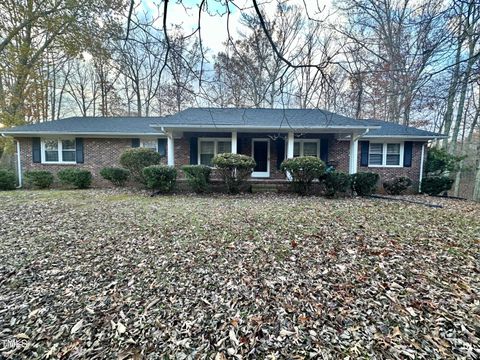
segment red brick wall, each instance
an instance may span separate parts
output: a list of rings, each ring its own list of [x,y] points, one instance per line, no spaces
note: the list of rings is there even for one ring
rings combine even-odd
[[[390,177],[394,177],[405,176],[410,178],[414,182],[411,189],[417,191],[419,184],[420,169],[421,157],[421,152],[422,146],[426,142],[413,142],[412,153],[412,167],[401,167],[397,168],[387,167],[368,167],[360,166],[360,148],[358,149],[359,157],[357,162],[358,172],[372,172],[376,173],[380,175],[380,184],[386,179]],[[426,160],[426,152],[425,154],[424,161]]]
[[[23,171],[45,169],[55,173],[64,168],[74,166],[90,170],[94,177],[94,186],[110,185],[100,177],[99,172],[105,166],[119,166],[119,159],[123,151],[131,147],[131,138],[84,138],[84,164],[41,164],[32,162],[31,138],[20,138],[22,166]],[[364,167],[360,166],[360,149],[359,147],[358,170],[378,173],[381,177],[381,181],[387,177],[396,176],[409,176],[414,182],[414,187],[418,187],[418,182],[420,171],[420,163],[422,142],[413,142],[412,168],[390,168]],[[339,141],[332,138],[329,141],[329,161],[335,161],[339,171],[348,172],[349,164],[349,141]],[[178,169],[183,165],[190,164],[190,134],[174,140],[175,154],[175,165]],[[277,169],[277,147],[274,141],[270,139],[270,171],[272,179],[284,179],[284,174]],[[251,156],[252,137],[262,137],[254,134],[239,134],[239,144],[242,154]],[[184,178],[183,174],[179,171],[179,178]],[[204,138],[215,134],[204,134]]]
[[[23,171],[34,170],[47,170],[55,173],[63,169],[70,167],[75,167],[90,170],[93,175],[93,186],[105,186],[110,184],[102,178],[99,173],[103,167],[112,166],[119,166],[119,159],[123,151],[131,147],[131,138],[84,138],[84,164],[44,164],[32,162],[32,138],[19,138],[21,150],[21,159]]]

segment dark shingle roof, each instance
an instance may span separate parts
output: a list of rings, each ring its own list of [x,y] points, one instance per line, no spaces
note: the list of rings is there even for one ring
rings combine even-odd
[[[416,128],[379,120],[367,119],[369,120],[360,120],[364,123],[368,125],[379,125],[382,127],[379,129],[371,129],[365,137],[380,137],[384,136],[386,137],[390,136],[409,137],[443,137],[442,134],[432,132]]]
[[[215,127],[241,127],[264,128],[283,128],[287,129],[291,128],[296,129],[335,127],[345,127],[362,128],[365,126],[354,119],[327,111],[316,109],[276,109],[254,108],[189,108],[174,115],[168,116],[160,121],[161,125],[167,127],[188,126],[192,127],[199,126],[204,127],[208,126]]]
[[[174,129],[194,130],[219,129],[265,129],[286,131],[290,129],[299,130],[332,129],[359,130],[370,129],[366,137],[422,137],[426,138],[443,137],[440,134],[405,126],[377,120],[358,120],[323,110],[315,109],[289,109],[237,108],[191,108],[167,117],[75,117],[6,129],[2,132],[8,135],[19,135],[23,136],[49,134],[95,135],[124,136],[158,135],[162,133],[162,127]]]
[[[17,127],[1,131],[6,134],[13,133],[11,134],[48,133],[83,134],[101,134],[124,135],[139,135],[158,134],[158,131],[152,128],[150,124],[159,121],[160,117],[72,117],[68,118]]]

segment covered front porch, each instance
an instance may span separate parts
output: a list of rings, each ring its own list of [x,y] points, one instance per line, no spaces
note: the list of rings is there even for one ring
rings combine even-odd
[[[210,166],[214,156],[221,153],[235,153],[247,155],[253,157],[257,164],[252,175],[252,180],[278,180],[285,179],[285,175],[280,170],[280,166],[284,159],[302,156],[315,156],[321,158],[328,166],[332,166],[338,170],[352,174],[357,172],[358,156],[358,141],[361,135],[360,133],[332,132],[302,132],[298,131],[278,132],[215,131],[199,132],[179,131],[164,129],[166,136],[166,153],[168,165],[180,167],[187,164],[194,165],[200,164]]]

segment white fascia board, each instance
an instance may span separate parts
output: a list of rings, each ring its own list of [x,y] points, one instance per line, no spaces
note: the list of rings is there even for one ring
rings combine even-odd
[[[27,137],[50,136],[60,136],[58,135],[67,136],[88,136],[94,138],[102,138],[106,137],[111,138],[129,138],[133,136],[140,137],[166,137],[166,135],[162,133],[126,133],[104,132],[83,132],[79,133],[73,132],[66,132],[44,131],[37,131],[35,132],[6,132],[2,133],[2,136]]]
[[[405,139],[426,140],[431,140],[438,139],[446,138],[450,137],[445,135],[431,136],[425,136],[405,135],[389,135],[391,136],[385,135],[368,135],[361,137],[364,139],[374,138],[375,139],[389,139],[393,138],[398,139]]]
[[[263,131],[267,132],[276,131],[283,131],[287,132],[290,131],[307,133],[310,132],[317,132],[321,131],[330,132],[333,130],[347,131],[373,129],[380,129],[380,126],[315,126],[302,128],[298,128],[286,126],[263,126],[241,125],[236,126],[230,125],[218,125],[214,126],[210,125],[196,125],[194,126],[190,125],[168,124],[152,124],[151,127],[161,129],[172,129],[170,130],[180,129],[184,131],[193,131],[206,130],[214,132],[237,131],[241,130],[243,132],[254,132]]]

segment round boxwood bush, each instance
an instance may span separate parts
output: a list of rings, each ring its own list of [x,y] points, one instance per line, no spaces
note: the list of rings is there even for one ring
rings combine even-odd
[[[115,167],[106,167],[101,169],[100,174],[103,178],[111,182],[113,185],[118,186],[124,186],[130,175],[130,171],[126,169]]]
[[[431,177],[427,177],[422,180],[421,189],[422,193],[425,193],[429,195],[435,196],[447,191],[451,189],[453,184],[454,180],[446,176],[433,176]]]
[[[212,163],[218,170],[229,192],[233,194],[239,193],[242,186],[253,171],[256,165],[256,163],[254,159],[248,156],[240,154],[225,153],[223,154],[219,154],[213,158]]]
[[[395,195],[399,195],[403,193],[405,191],[412,185],[412,181],[410,178],[401,176],[403,177],[397,177],[389,179],[386,179],[383,183],[384,190],[388,193],[386,194]]]
[[[333,171],[329,171],[322,176],[322,180],[324,184],[325,190],[325,196],[330,197],[336,197],[340,194],[344,194],[347,193],[351,186],[351,179],[349,175],[341,172]]]
[[[379,178],[379,174],[368,172],[361,172],[351,175],[351,180],[352,190],[358,195],[362,196],[366,196],[370,195],[376,191]]]
[[[143,184],[145,184],[145,179],[143,175],[143,169],[149,166],[156,165],[161,163],[162,156],[157,152],[152,149],[142,148],[135,148],[131,149],[127,149],[121,156],[120,159],[120,163],[125,169],[129,170],[133,178]]]
[[[44,170],[34,170],[30,171],[26,171],[24,175],[25,179],[27,185],[30,186],[41,189],[45,189],[50,188],[54,181],[54,177],[52,173],[48,171]]]
[[[162,165],[154,165],[143,168],[143,176],[145,180],[145,184],[147,188],[158,191],[162,193],[166,193],[172,191],[174,188],[176,183],[177,171],[174,167],[170,166]]]
[[[92,175],[90,171],[81,169],[69,168],[70,169],[65,169],[58,172],[57,175],[59,179],[62,184],[74,187],[80,189],[85,189],[90,187],[92,180]]]
[[[16,179],[15,175],[12,171],[4,169],[0,169],[0,190],[14,190],[16,187]]]
[[[202,193],[207,192],[210,180],[211,168],[207,166],[203,165],[187,165],[182,167],[182,169],[185,174],[188,183],[194,192],[198,193]]]
[[[301,195],[305,195],[309,193],[311,189],[313,181],[314,180],[321,177],[325,172],[325,163],[319,158],[311,156],[307,156],[303,157],[299,157],[288,159],[283,161],[280,168],[286,175],[291,177],[291,186],[293,191]]]

